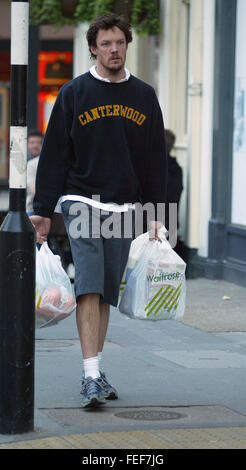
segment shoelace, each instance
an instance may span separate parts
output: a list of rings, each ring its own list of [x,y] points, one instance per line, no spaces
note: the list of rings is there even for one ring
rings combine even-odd
[[[88,381],[87,382],[85,385],[85,390],[87,394],[91,394],[95,393],[98,394],[101,390],[101,388],[98,382],[92,379]]]
[[[105,373],[101,372],[100,373],[99,381],[102,382],[102,386],[104,384],[108,384],[108,381],[107,381]],[[81,382],[82,386],[85,386],[85,374],[83,370],[82,376],[82,380]]]

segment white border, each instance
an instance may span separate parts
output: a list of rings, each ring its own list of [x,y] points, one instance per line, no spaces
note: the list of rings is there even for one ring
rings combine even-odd
[[[21,189],[26,188],[26,177],[27,155],[27,127],[15,126],[10,126],[10,146],[9,181],[9,189]]]
[[[11,65],[28,65],[28,53],[29,31],[29,2],[11,2]]]

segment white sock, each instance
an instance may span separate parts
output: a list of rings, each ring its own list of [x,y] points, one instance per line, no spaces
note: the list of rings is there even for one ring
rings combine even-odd
[[[84,370],[85,374],[85,378],[90,376],[91,377],[94,379],[100,377],[99,366],[99,361],[98,356],[94,357],[93,357],[86,359],[83,360]]]

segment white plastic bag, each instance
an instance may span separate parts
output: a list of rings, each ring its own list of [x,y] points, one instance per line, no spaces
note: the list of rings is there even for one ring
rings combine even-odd
[[[46,241],[41,246],[40,250],[36,249],[36,290],[35,294],[36,318],[36,327],[39,328],[53,325],[70,315],[74,310],[76,306],[76,303],[70,279],[62,266],[60,256],[53,254]]]
[[[120,312],[135,318],[156,320],[167,319],[173,319],[178,320],[183,317],[185,309],[186,286],[185,279],[185,274],[186,264],[171,247],[165,236],[165,227],[159,230],[158,234],[162,242],[154,240],[150,241],[148,232],[141,236],[142,248],[133,268],[129,273],[119,306]],[[140,246],[135,239],[136,246]]]
[[[128,258],[127,264],[121,281],[120,288],[119,297],[122,295],[126,285],[128,279],[134,267],[142,252],[146,246],[149,242],[149,239],[148,232],[145,232],[132,241]],[[163,226],[159,231],[160,236],[164,238],[166,240],[165,235],[167,232],[166,228]]]

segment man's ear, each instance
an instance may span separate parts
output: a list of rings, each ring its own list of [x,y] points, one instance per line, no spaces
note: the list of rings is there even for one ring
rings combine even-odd
[[[90,48],[90,52],[95,56],[97,56],[97,47],[91,46]]]

